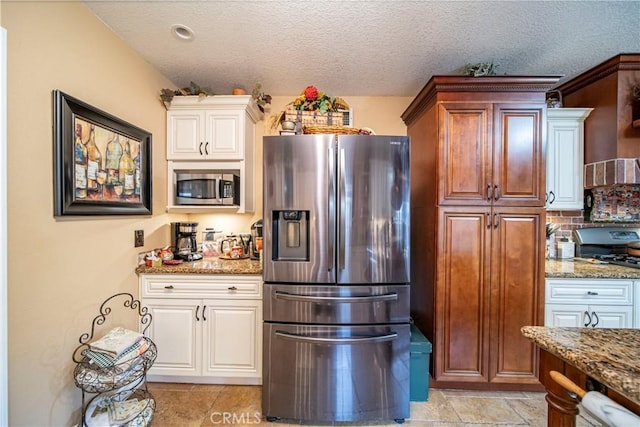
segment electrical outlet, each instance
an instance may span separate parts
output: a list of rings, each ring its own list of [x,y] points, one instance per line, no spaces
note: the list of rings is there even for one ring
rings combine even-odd
[[[139,247],[144,246],[144,231],[142,230],[135,230],[134,233],[134,247]]]

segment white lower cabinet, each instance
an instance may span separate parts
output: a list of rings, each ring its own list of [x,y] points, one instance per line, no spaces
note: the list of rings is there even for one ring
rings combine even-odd
[[[149,381],[160,381],[227,384],[262,384],[262,282],[260,276],[172,275],[140,275],[141,302],[151,313],[153,321],[148,333],[158,348],[156,361],[148,374]]]
[[[558,327],[587,327],[610,328],[632,328],[634,324],[633,280],[570,279],[546,279],[545,314],[545,326]]]

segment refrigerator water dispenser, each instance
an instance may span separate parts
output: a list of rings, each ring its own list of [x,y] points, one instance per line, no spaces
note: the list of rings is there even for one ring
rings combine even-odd
[[[309,261],[309,211],[287,210],[285,211],[272,211],[272,227],[273,231],[272,248],[272,259],[275,261]]]

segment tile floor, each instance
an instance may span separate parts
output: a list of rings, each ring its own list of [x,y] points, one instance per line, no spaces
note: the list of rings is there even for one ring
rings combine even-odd
[[[172,426],[188,427],[209,426],[255,425],[278,427],[301,425],[297,420],[286,420],[270,423],[261,418],[261,386],[251,386],[198,385],[171,383],[149,383],[149,389],[156,400],[156,410],[153,422],[153,427]],[[484,392],[453,390],[440,390],[430,389],[428,402],[411,402],[410,417],[403,426],[438,427],[509,426],[546,426],[546,404],[543,393],[509,392]],[[588,427],[601,425],[582,411],[577,420],[577,427]],[[355,425],[399,426],[392,421],[382,422],[355,423]],[[349,423],[336,423],[333,425],[342,426],[354,425]],[[317,425],[303,422],[302,425]],[[326,426],[332,424],[318,424]]]

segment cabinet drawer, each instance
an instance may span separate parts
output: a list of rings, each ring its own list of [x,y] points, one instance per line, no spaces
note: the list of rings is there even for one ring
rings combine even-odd
[[[625,305],[631,305],[633,300],[633,282],[624,280],[586,280],[574,279],[568,280],[552,279],[554,280],[546,279],[546,294],[545,303],[550,304],[556,303],[573,304],[581,303],[594,304]]]
[[[162,297],[173,298],[203,298],[256,299],[262,298],[262,281],[261,276],[217,275],[141,275],[141,298],[149,297],[158,298]]]

